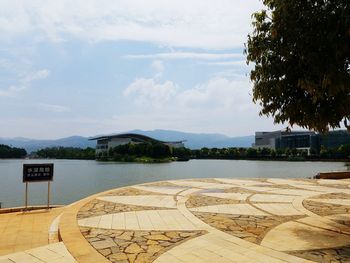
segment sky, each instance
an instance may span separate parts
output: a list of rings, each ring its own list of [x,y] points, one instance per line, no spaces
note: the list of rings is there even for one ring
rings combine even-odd
[[[205,133],[220,133],[232,136],[252,135],[256,130],[277,130],[287,125],[273,125],[273,119],[259,116],[260,107],[252,102],[252,84],[249,79],[249,72],[253,66],[247,64],[243,53],[247,35],[251,30],[251,14],[263,8],[260,0],[118,0],[114,1],[106,0],[41,0],[0,0],[0,137],[19,137],[50,139],[76,135],[89,136],[127,131],[134,129],[152,130],[163,129]]]

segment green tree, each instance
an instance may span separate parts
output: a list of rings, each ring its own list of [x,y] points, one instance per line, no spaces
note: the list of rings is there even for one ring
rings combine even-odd
[[[66,159],[95,159],[95,149],[88,147],[86,149],[70,147],[50,147],[52,148],[47,148],[39,150],[36,153],[37,156],[43,158],[47,158]]]
[[[246,152],[246,156],[249,157],[257,157],[257,149],[253,148],[248,148]]]
[[[0,144],[0,158],[22,158],[26,156],[27,154],[26,150],[21,148],[12,147],[5,145]]]
[[[287,122],[291,125],[296,124],[303,127],[325,133],[330,128],[338,128],[343,120],[350,132],[350,127],[347,122],[350,116],[350,0],[295,0],[291,1],[279,0],[263,0],[266,9],[253,14],[253,32],[249,35],[246,47],[247,63],[254,62],[254,67],[249,76],[254,83],[253,92],[253,101],[258,102],[262,106],[261,115],[273,116],[275,123],[282,123]]]

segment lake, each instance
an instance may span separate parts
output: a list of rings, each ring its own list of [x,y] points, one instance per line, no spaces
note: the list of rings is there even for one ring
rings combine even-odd
[[[338,162],[302,162],[268,161],[222,160],[193,160],[186,162],[177,162],[157,164],[123,163],[89,161],[81,160],[14,160],[6,159],[0,161],[0,201],[3,207],[23,206],[25,185],[22,181],[22,167],[23,163],[46,163],[53,162],[55,166],[54,180],[52,183],[51,199],[53,204],[68,204],[92,194],[113,188],[147,182],[172,179],[197,178],[219,177],[236,178],[304,178],[311,177],[321,171],[346,170],[344,163]],[[29,204],[45,204],[47,196],[47,183],[29,183]]]

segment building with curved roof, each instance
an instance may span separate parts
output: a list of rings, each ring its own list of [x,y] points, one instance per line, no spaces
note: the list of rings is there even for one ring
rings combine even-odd
[[[108,154],[109,150],[121,145],[124,145],[130,143],[138,144],[139,143],[162,143],[169,146],[169,147],[178,148],[184,147],[184,141],[161,141],[144,135],[131,133],[125,133],[123,134],[107,135],[90,138],[90,140],[95,140],[97,141],[96,146],[96,156],[99,156]]]

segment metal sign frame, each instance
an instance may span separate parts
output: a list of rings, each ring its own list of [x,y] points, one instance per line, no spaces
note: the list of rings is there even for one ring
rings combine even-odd
[[[51,208],[50,207],[51,181],[53,181],[54,165],[53,163],[47,163],[37,164],[33,163],[35,164],[23,164],[23,181],[26,185],[25,190],[25,210],[29,209],[28,208],[28,183],[35,182],[48,182],[48,190],[47,205],[47,209]]]

